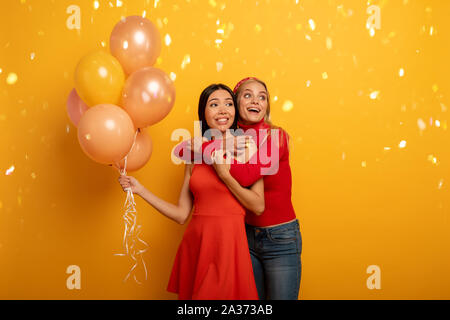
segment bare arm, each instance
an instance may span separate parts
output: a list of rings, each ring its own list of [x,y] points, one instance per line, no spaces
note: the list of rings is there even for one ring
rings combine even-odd
[[[180,224],[184,224],[187,220],[191,212],[193,205],[192,196],[189,189],[189,182],[191,174],[191,165],[186,165],[184,179],[181,189],[177,205],[165,201],[161,199],[148,190],[137,181],[134,177],[128,176],[123,176],[119,177],[119,181],[123,188],[131,187],[133,192],[137,194],[162,214],[172,220]]]
[[[261,215],[265,211],[264,189],[264,185],[263,178],[261,178],[252,185],[250,189],[241,186],[239,182],[230,174],[230,165],[223,162],[223,156],[221,152],[217,152],[214,158],[213,166],[216,172],[219,177],[225,184],[232,193],[245,208],[253,212],[257,215]]]
[[[261,178],[257,181],[248,189],[243,187],[239,184],[235,178],[233,178],[229,173],[225,175],[219,176],[229,189],[232,193],[245,208],[251,211],[257,215],[261,215],[265,210],[264,191],[264,185],[263,178]]]

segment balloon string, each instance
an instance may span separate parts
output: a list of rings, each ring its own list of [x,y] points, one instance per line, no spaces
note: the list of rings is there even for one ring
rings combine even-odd
[[[125,253],[119,253],[113,255],[124,256],[129,255],[135,262],[126,276],[123,281],[126,282],[132,273],[134,280],[139,284],[143,284],[138,281],[134,272],[139,263],[143,265],[145,273],[145,280],[147,280],[147,269],[142,254],[148,250],[149,245],[139,237],[141,230],[141,225],[137,225],[137,216],[136,205],[131,188],[126,188],[127,196],[124,204],[125,212],[123,216],[124,223],[123,246]],[[116,162],[115,165],[121,175],[126,175],[126,171],[128,154],[124,157],[124,167],[122,170]],[[139,243],[145,245],[144,249],[136,249]],[[133,148],[139,129],[138,128],[134,137]]]

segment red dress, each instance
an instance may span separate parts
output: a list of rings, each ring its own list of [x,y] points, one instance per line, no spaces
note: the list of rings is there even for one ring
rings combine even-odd
[[[184,300],[196,299],[205,300],[213,299],[218,300],[257,300],[258,298],[244,224],[245,213],[244,209],[220,179],[212,166],[203,163],[194,165],[189,185],[194,198],[194,211],[190,222],[186,229],[181,243],[178,249],[167,290],[179,294],[179,299]]]

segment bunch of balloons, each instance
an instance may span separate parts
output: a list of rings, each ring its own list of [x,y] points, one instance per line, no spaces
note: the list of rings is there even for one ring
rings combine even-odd
[[[72,123],[78,127],[78,140],[82,149],[89,158],[101,164],[113,165],[122,174],[142,168],[149,161],[152,151],[152,141],[145,128],[164,119],[172,109],[175,99],[175,89],[172,81],[163,71],[153,66],[161,51],[161,39],[157,29],[152,22],[140,16],[129,16],[117,23],[113,29],[110,38],[110,54],[101,50],[90,52],[79,61],[75,71],[75,88],[70,92],[67,103],[67,112]],[[138,224],[133,192],[128,188],[125,204],[123,245],[126,253],[115,255],[129,255],[135,262],[124,281],[129,278],[139,264],[143,265],[146,280],[147,270],[142,255],[147,249],[148,245],[140,238],[141,228]],[[145,249],[138,249],[138,245],[144,245]],[[139,283],[134,273],[134,280]]]
[[[101,164],[112,165],[121,170],[135,171],[143,167],[149,161],[152,151],[152,141],[145,128],[164,119],[172,109],[175,99],[175,91],[174,84],[165,72],[153,66],[161,51],[161,38],[155,25],[150,21],[140,16],[129,16],[118,22],[113,29],[110,38],[110,53],[100,50],[90,52],[81,59],[75,68],[75,88],[70,92],[67,103],[67,110],[70,120],[78,129],[78,141],[85,154],[93,160]]]

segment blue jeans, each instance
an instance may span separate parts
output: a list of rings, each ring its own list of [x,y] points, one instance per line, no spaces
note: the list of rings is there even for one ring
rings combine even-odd
[[[257,227],[246,224],[246,230],[248,242],[258,294],[261,300],[297,300],[299,292],[301,275],[301,258],[302,242],[298,219],[289,223],[273,227]]]

